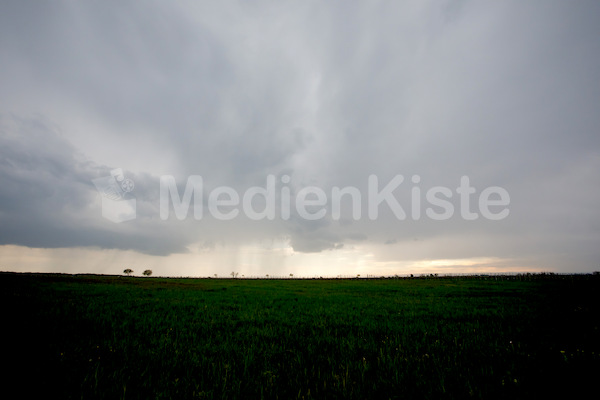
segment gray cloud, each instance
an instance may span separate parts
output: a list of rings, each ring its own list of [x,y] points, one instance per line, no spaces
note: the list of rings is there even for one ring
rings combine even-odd
[[[535,260],[561,259],[563,270],[589,270],[597,263],[600,217],[596,207],[600,199],[600,113],[598,18],[600,7],[594,3],[503,2],[331,3],[264,4],[193,2],[140,4],[122,1],[117,8],[103,3],[56,2],[48,5],[8,1],[0,5],[0,110],[3,114],[0,156],[0,242],[37,247],[97,246],[168,255],[198,243],[244,242],[286,236],[296,252],[316,252],[359,244],[386,245],[385,256],[401,260],[411,256],[404,246],[411,243],[418,257],[500,257]],[[422,191],[440,185],[455,189],[464,174],[479,191],[488,186],[503,186],[511,195],[510,217],[502,221],[465,221],[457,216],[448,221],[399,221],[382,205],[380,218],[353,221],[345,209],[342,221],[293,219],[269,221],[162,220],[158,218],[158,176],[163,173],[175,174],[181,189],[189,173],[203,176],[207,189],[227,184],[242,192],[251,185],[265,186],[266,174],[290,175],[292,192],[313,184],[330,193],[333,186],[355,186],[365,194],[368,176],[375,173],[383,183],[400,173],[407,179],[396,192],[405,209],[409,208],[412,174],[420,175]],[[90,180],[107,174],[113,167],[123,167],[135,181],[139,218],[126,224],[111,225],[102,220],[97,209],[98,196]],[[425,243],[442,243],[422,254],[414,242],[415,236]]]
[[[0,196],[0,243],[44,248],[90,246],[105,248],[132,249],[153,254],[167,254],[178,251],[185,251],[186,240],[169,227],[162,227],[161,232],[152,231],[148,216],[155,214],[147,208],[157,208],[153,205],[158,198],[158,179],[133,175],[142,190],[138,190],[138,221],[122,230],[100,218],[99,196],[92,184],[92,179],[110,175],[110,168],[98,165],[86,160],[62,137],[58,128],[40,117],[19,117],[4,115],[0,119],[0,178],[2,185]],[[155,186],[155,194],[142,189]]]

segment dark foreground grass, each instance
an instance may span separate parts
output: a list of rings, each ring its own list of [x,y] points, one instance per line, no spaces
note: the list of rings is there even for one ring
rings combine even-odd
[[[586,389],[593,389],[600,370],[600,303],[598,299],[600,280],[595,276],[543,276],[524,281],[506,277],[487,280],[468,278],[369,280],[220,280],[139,278],[91,276],[0,274],[4,366],[11,370],[3,390],[13,387],[24,396],[95,399],[204,399],[313,398],[317,399],[474,398],[541,398],[582,394]]]

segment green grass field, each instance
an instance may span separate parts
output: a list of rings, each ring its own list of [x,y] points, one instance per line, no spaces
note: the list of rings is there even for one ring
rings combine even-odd
[[[507,398],[546,398],[549,394],[571,396],[593,389],[600,370],[600,277],[588,275],[482,278],[466,277],[428,279],[322,280],[174,279],[1,273],[0,280],[3,327],[4,364],[10,368],[3,390],[13,385],[24,396],[95,399],[270,399]]]

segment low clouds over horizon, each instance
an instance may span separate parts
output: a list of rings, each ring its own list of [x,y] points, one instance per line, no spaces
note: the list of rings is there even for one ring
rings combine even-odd
[[[154,263],[162,275],[205,274],[234,269],[254,274],[279,273],[338,275],[346,264],[350,271],[366,274],[408,272],[416,268],[455,271],[523,269],[580,272],[598,270],[600,235],[600,79],[599,5],[595,3],[526,2],[352,2],[230,3],[192,2],[108,5],[104,3],[70,2],[38,3],[7,1],[0,9],[0,270],[41,270],[33,264],[43,258],[44,270],[63,272],[99,272],[97,261],[80,270],[65,261],[64,249],[81,258],[107,257],[115,267],[100,272],[120,273],[123,262]],[[509,216],[501,221],[462,219],[458,212],[446,221],[399,219],[383,204],[376,220],[351,218],[351,207],[344,207],[340,220],[331,217],[331,203],[324,218],[312,222],[294,215],[289,219],[220,221],[207,215],[203,220],[159,218],[159,179],[172,174],[182,194],[189,175],[201,175],[207,191],[227,185],[241,193],[252,186],[265,187],[268,174],[277,177],[277,190],[286,185],[294,195],[304,187],[317,186],[330,195],[333,187],[357,187],[366,196],[369,175],[377,175],[382,185],[403,174],[404,180],[395,193],[404,210],[410,213],[411,189],[441,186],[453,189],[452,205],[459,210],[457,189],[462,176],[468,176],[477,196],[485,187],[500,186],[510,194]],[[101,199],[92,181],[119,167],[135,184],[137,219],[116,224],[101,217]]]

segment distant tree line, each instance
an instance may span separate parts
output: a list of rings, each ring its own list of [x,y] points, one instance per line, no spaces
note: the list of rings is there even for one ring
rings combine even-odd
[[[125,273],[128,277],[129,276],[134,272],[132,269],[128,268],[123,271],[124,275]],[[143,275],[146,276],[151,276],[152,274],[152,270],[148,269],[144,271],[143,270]]]

